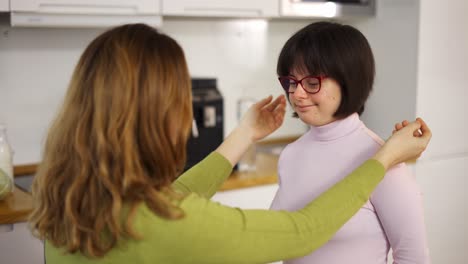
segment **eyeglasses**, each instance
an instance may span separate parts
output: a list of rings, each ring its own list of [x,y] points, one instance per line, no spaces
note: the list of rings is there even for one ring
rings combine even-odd
[[[307,76],[301,79],[302,80],[297,80],[291,77],[287,76],[280,76],[278,79],[283,89],[288,93],[294,93],[300,83],[302,87],[307,93],[314,94],[319,92],[321,88],[321,83],[323,79],[326,79],[326,76]]]

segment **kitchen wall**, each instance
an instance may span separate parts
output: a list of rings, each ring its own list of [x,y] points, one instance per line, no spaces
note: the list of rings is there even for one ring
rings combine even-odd
[[[372,46],[376,62],[376,76],[374,89],[366,105],[366,109],[362,116],[366,124],[379,135],[384,138],[390,136],[394,123],[399,122],[403,119],[414,119],[416,108],[415,102],[416,98],[418,28],[419,0],[386,0],[377,2],[377,15],[374,19],[365,21],[357,21],[352,24],[362,30]]]
[[[462,0],[446,2],[431,0],[379,0],[376,18],[345,20],[363,31],[371,43],[377,63],[377,74],[375,86],[363,117],[368,126],[384,138],[388,136],[395,122],[420,115],[428,121],[434,132],[433,140],[426,153],[413,167],[424,196],[431,255],[435,264],[440,263],[462,264],[468,257],[468,253],[462,246],[467,244],[468,230],[467,226],[468,206],[463,204],[468,198],[463,189],[466,185],[468,142],[465,137],[467,125],[466,106],[467,93],[465,89],[468,79],[468,33],[464,27],[468,22],[464,15],[468,9],[468,3]],[[21,164],[40,161],[40,148],[48,126],[63,97],[72,70],[82,50],[102,30],[96,29],[50,29],[10,28],[4,20],[0,22],[0,122],[7,123],[10,140],[15,150],[15,164]],[[259,98],[268,94],[281,94],[276,78],[275,69],[277,56],[286,39],[297,30],[310,22],[304,20],[272,21],[232,19],[165,19],[162,30],[177,39],[185,50],[192,76],[218,77],[220,89],[225,98],[225,132],[229,132],[237,123],[236,104],[238,99],[245,96]],[[271,137],[279,137],[300,134],[307,128],[289,116],[283,127]],[[250,200],[271,198],[261,192],[249,192]],[[236,195],[230,192],[227,201],[222,201],[236,206]]]
[[[40,161],[41,157],[40,149],[49,124],[61,102],[74,66],[84,48],[103,29],[58,29],[36,28],[10,28],[4,15],[0,24],[0,122],[7,123],[9,136],[15,152],[14,161],[16,165]],[[235,127],[237,120],[237,100],[242,97],[252,97],[258,99],[269,94],[277,95],[282,93],[277,81],[275,70],[277,57],[284,42],[296,31],[310,22],[306,20],[280,20],[210,19],[165,19],[161,30],[174,37],[186,51],[186,55],[192,76],[219,78],[219,87],[225,99],[225,134]],[[388,94],[404,92],[408,101],[414,101],[417,23],[414,14],[417,10],[416,1],[388,0],[379,2],[378,18],[348,20],[343,22],[356,25],[365,33],[374,49],[378,68],[375,90],[369,102],[364,118],[375,131],[385,137],[389,134],[392,124],[400,119],[414,116],[414,106],[406,102],[397,108],[391,100],[384,100],[384,105],[379,98],[386,98]],[[297,135],[302,133],[308,128],[291,117],[289,111],[284,126],[270,138]],[[378,115],[373,114],[376,108],[393,108],[393,111],[378,111]],[[399,79],[397,86],[395,81],[396,75]]]
[[[20,164],[40,161],[40,149],[49,124],[61,102],[73,69],[83,49],[102,29],[62,29],[30,28],[10,28],[4,20],[0,25],[0,121],[7,124],[9,137],[15,151],[14,162]],[[239,98],[245,96],[259,99],[269,94],[278,95],[282,92],[277,82],[275,71],[276,59],[282,45],[293,32],[307,23],[306,21],[280,22],[269,23],[264,20],[206,20],[175,19],[165,21],[162,30],[177,39],[184,48],[192,76],[205,77],[216,77],[219,81],[218,86],[225,98],[225,132],[229,132],[236,125],[237,119],[236,104]],[[296,120],[288,119],[283,127],[271,137],[277,137],[300,134],[305,130],[305,126]]]
[[[466,191],[468,184],[467,174],[468,168],[468,141],[466,134],[468,127],[468,110],[466,101],[468,100],[468,32],[466,28],[468,21],[468,2],[463,0],[443,1],[425,0],[420,3],[417,88],[416,114],[426,118],[433,131],[433,138],[431,144],[419,162],[415,163],[416,175],[424,191],[424,197],[430,247],[434,263],[467,264],[468,254],[466,246],[468,242],[468,225],[466,220],[468,216],[468,195]]]

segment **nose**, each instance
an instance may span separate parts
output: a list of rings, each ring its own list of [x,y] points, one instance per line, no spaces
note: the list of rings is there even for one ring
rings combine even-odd
[[[302,86],[302,84],[298,84],[298,85],[296,89],[291,95],[296,99],[301,99],[306,98],[308,94],[307,93]]]

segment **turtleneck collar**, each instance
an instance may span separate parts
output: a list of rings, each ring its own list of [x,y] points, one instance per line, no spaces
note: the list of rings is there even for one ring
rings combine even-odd
[[[338,139],[351,133],[360,127],[362,123],[357,113],[354,113],[349,116],[343,119],[337,120],[331,123],[321,126],[310,126],[309,135],[318,141],[332,141]]]

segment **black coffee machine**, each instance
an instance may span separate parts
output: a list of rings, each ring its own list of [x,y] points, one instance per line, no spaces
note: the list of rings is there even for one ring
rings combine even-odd
[[[217,88],[217,79],[211,78],[192,78],[192,98],[194,119],[192,125],[192,131],[187,144],[187,159],[185,171],[200,161],[217,148],[222,142],[224,137],[223,128],[223,100],[222,96]]]

